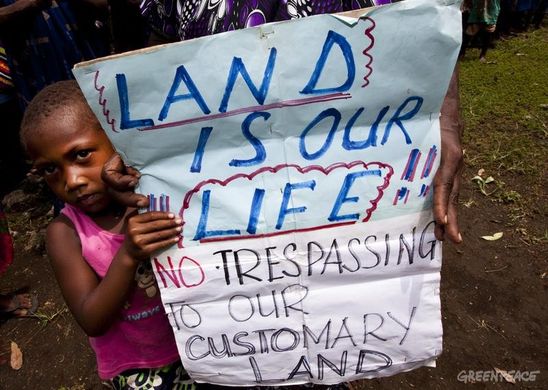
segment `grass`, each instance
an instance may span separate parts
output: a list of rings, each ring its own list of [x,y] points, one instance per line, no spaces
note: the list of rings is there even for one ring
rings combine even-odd
[[[528,129],[545,137],[548,135],[547,122],[547,109],[540,106],[547,103],[548,81],[545,74],[548,69],[548,30],[544,28],[503,41],[497,41],[496,48],[489,51],[487,55],[488,63],[480,63],[477,59],[478,49],[469,49],[465,57],[461,62],[461,75],[462,107],[468,125],[475,128],[483,124],[485,119],[493,115],[511,119],[514,124]]]
[[[507,40],[497,41],[496,48],[487,52],[487,63],[478,62],[479,49],[469,49],[465,58],[460,61],[461,112],[465,125],[464,141],[466,168],[464,179],[477,190],[477,195],[505,205],[509,219],[508,227],[513,228],[522,242],[527,245],[548,244],[548,233],[544,222],[547,211],[546,192],[546,175],[548,160],[548,64],[548,26],[538,30],[522,34]],[[465,207],[474,207],[478,204],[472,198],[462,202]]]
[[[516,204],[519,209],[512,210],[519,214],[523,213],[523,208],[529,206],[538,210],[546,207],[543,203],[548,150],[548,52],[548,28],[544,28],[502,41],[497,41],[495,49],[491,49],[487,54],[487,63],[480,63],[478,59],[479,53],[478,49],[469,49],[460,64],[461,112],[465,123],[464,146],[466,150],[467,165],[473,172],[469,179],[480,169],[484,170],[484,178],[493,175],[495,192],[488,194],[495,201]]]

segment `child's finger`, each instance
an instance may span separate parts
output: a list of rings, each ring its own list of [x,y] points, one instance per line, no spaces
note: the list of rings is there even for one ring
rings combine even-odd
[[[141,223],[131,223],[127,231],[132,235],[139,235],[151,233],[168,229],[179,227],[181,226],[182,220],[179,218],[175,218],[173,219],[167,219],[155,220],[147,222]]]
[[[158,242],[153,243],[149,245],[147,245],[147,250],[150,254],[151,253],[167,248],[173,245],[178,242],[180,238],[176,237],[177,238],[172,238],[168,239]]]
[[[135,172],[128,173],[126,168],[119,154],[116,153],[111,156],[104,165],[102,169],[101,176],[103,180],[110,187],[118,191],[132,191],[138,181],[138,177],[133,174]]]
[[[177,238],[176,242],[178,241],[182,227],[178,226],[178,227],[156,231],[145,234],[139,235],[138,242],[142,245],[148,245],[154,243],[161,242],[165,240],[173,239]]]
[[[142,224],[161,220],[175,220],[175,214],[169,212],[157,211],[151,211],[133,216],[132,219],[134,222]]]
[[[149,201],[147,197],[141,194],[136,193],[132,190],[123,192],[114,190],[109,188],[108,191],[110,195],[115,201],[116,203],[124,205],[129,207],[144,208],[149,207]]]
[[[136,178],[137,179],[139,179],[141,176],[140,172],[136,169],[131,166],[126,166],[125,168],[128,174]]]

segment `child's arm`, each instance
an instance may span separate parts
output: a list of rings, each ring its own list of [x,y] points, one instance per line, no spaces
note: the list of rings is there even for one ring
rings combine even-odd
[[[46,246],[57,280],[69,308],[84,331],[90,336],[102,335],[111,325],[118,315],[127,298],[127,294],[133,283],[135,271],[140,261],[147,259],[153,252],[171,246],[179,240],[180,227],[181,221],[172,214],[164,212],[150,212],[142,214],[135,214],[128,217],[126,238],[123,245],[115,256],[105,276],[101,281],[82,256],[79,238],[70,220],[62,215],[48,226]]]

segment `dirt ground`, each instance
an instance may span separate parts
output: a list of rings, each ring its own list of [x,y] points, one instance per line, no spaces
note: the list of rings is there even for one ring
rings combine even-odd
[[[548,389],[548,339],[547,335],[548,247],[546,234],[546,173],[540,177],[540,194],[535,197],[535,204],[525,207],[526,212],[518,216],[506,202],[498,202],[478,191],[477,183],[471,180],[478,172],[473,163],[465,169],[461,195],[460,218],[464,242],[459,246],[444,244],[441,294],[444,332],[444,349],[436,368],[422,368],[388,378],[359,382],[357,387],[365,389],[502,389],[509,388],[532,389]],[[0,278],[0,292],[6,292],[28,284],[41,301],[37,318],[10,320],[0,326],[0,359],[9,360],[0,366],[0,389],[99,389],[103,387],[97,376],[94,358],[85,336],[68,313],[45,255],[42,239],[43,231],[50,217],[48,200],[38,194],[36,187],[28,186],[11,195],[7,210],[11,229],[15,235],[16,259],[8,272]],[[465,383],[458,379],[461,371],[490,371],[495,370],[538,371],[535,381],[523,381],[512,384],[505,381]],[[519,190],[526,197],[531,186],[531,177],[515,174],[506,177],[506,185]],[[23,367],[17,371],[11,368],[9,362],[10,341],[17,343],[24,355]],[[486,241],[480,237],[503,231],[503,237],[495,241]],[[473,155],[475,145],[466,145],[468,155]],[[513,124],[508,124],[506,131],[516,131]]]

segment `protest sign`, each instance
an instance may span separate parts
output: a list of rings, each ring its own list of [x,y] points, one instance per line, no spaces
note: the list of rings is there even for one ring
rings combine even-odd
[[[94,112],[124,160],[143,173],[138,190],[150,197],[151,209],[174,211],[184,219],[180,244],[152,258],[152,264],[185,367],[196,380],[229,385],[273,385],[311,382],[328,384],[368,377],[384,376],[432,363],[442,349],[439,292],[441,248],[433,235],[434,224],[431,212],[432,179],[439,162],[439,112],[458,53],[460,41],[460,12],[455,1],[414,0],[361,11],[358,17],[323,15],[221,34],[80,64],[74,72]]]

